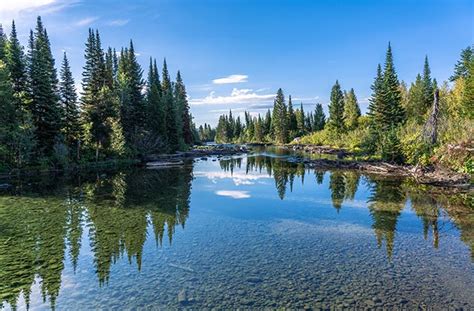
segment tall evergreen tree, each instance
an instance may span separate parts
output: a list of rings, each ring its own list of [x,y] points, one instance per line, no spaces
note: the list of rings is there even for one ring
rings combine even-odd
[[[0,26],[0,60],[4,61],[5,63],[6,59],[6,49],[8,41],[7,37],[3,29],[3,27],[1,23]]]
[[[303,108],[303,104],[301,102],[300,107],[301,108],[297,110],[296,116],[296,120],[298,132],[298,135],[303,135],[306,133],[305,120],[305,113]]]
[[[431,78],[431,71],[429,65],[428,58],[429,57],[425,56],[423,74],[423,106],[424,110],[423,114],[425,114],[428,109],[432,106],[434,93],[434,88],[433,81]]]
[[[272,119],[272,124],[273,134],[276,142],[281,144],[288,142],[288,136],[287,113],[287,109],[283,92],[281,88],[278,89],[276,97],[274,101],[274,105]]]
[[[324,129],[326,122],[326,118],[323,109],[322,104],[318,103],[317,103],[315,108],[315,112],[313,116],[313,121],[312,130],[315,131],[319,131],[323,129]]]
[[[291,95],[289,96],[288,105],[288,131],[290,134],[291,135],[295,135],[297,131],[297,123],[296,116],[294,111],[292,102]]]
[[[161,96],[161,84],[158,69],[156,64],[156,60],[152,60],[150,57],[149,73],[148,75],[146,101],[147,99],[147,128],[151,135],[156,137],[157,139],[160,138],[164,141],[166,137],[166,126],[165,113]]]
[[[394,67],[392,50],[389,42],[384,68],[382,90],[382,96],[381,100],[383,104],[382,117],[382,128],[390,128],[395,127],[405,121],[405,112],[401,103],[401,99],[400,84]]]
[[[328,124],[332,130],[339,134],[345,131],[344,104],[344,96],[339,83],[336,79],[336,82],[332,89],[330,98],[329,109],[329,115]]]
[[[40,150],[37,150],[42,154],[47,155],[51,155],[53,150],[53,146],[62,126],[61,121],[61,112],[57,90],[58,81],[53,57],[51,51],[49,39],[40,17],[38,17],[33,39],[30,54],[31,56],[29,72],[29,78],[32,103],[31,104],[32,117],[36,128],[36,136]]]
[[[474,59],[474,46],[468,46],[468,47],[462,50],[461,53],[460,58],[456,64],[454,70],[454,74],[450,77],[450,81],[454,81],[462,77],[462,78],[466,78],[469,74],[469,69],[471,61]]]
[[[347,129],[352,130],[358,127],[358,120],[361,115],[360,107],[359,106],[355,92],[353,88],[348,92],[345,92],[344,97],[344,114],[345,122]]]
[[[23,49],[18,39],[17,35],[15,21],[12,22],[12,27],[8,43],[6,47],[5,56],[6,60],[6,64],[10,73],[10,78],[12,82],[14,100],[17,109],[20,113],[24,113],[23,111],[28,104],[27,90],[26,85],[27,80],[26,69],[26,61]]]
[[[179,138],[177,128],[177,113],[175,105],[173,98],[173,90],[167,66],[166,59],[165,59],[163,64],[162,73],[162,100],[165,113],[165,117],[167,146],[170,151],[175,151],[179,149]]]
[[[75,87],[75,84],[66,54],[65,52],[60,72],[59,93],[60,101],[63,112],[63,123],[64,125],[63,130],[65,141],[70,151],[72,151],[77,161],[79,158],[80,139],[81,129],[79,118],[79,111],[77,103],[77,95]]]
[[[184,83],[182,79],[180,71],[178,71],[175,86],[175,100],[178,110],[178,116],[179,122],[181,129],[182,138],[185,144],[189,146],[193,143],[192,139],[191,124],[192,120],[191,119],[189,103],[188,103],[186,91]]]
[[[13,99],[13,91],[9,76],[9,72],[7,67],[3,60],[0,60],[0,137],[0,168],[4,168],[5,165],[10,165],[14,164],[14,158],[12,152],[11,152],[14,148],[15,136],[15,132],[18,125],[16,116],[15,107]]]
[[[406,110],[407,114],[411,119],[416,120],[417,123],[422,124],[424,119],[424,114],[426,113],[425,100],[424,83],[423,79],[419,73],[414,81],[411,85],[408,93],[408,97],[406,106]]]

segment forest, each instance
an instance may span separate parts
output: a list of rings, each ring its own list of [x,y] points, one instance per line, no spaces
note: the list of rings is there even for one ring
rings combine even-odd
[[[111,47],[103,48],[98,30],[89,29],[89,33],[85,46],[85,63],[82,74],[82,92],[78,94],[66,53],[64,54],[58,75],[47,31],[39,16],[35,29],[30,31],[26,52],[19,40],[14,20],[8,36],[0,25],[0,132],[0,171],[26,167],[63,168],[79,164],[117,159],[133,159],[149,153],[164,153],[187,149],[198,140],[198,133],[194,126],[181,73],[177,72],[175,81],[171,80],[165,58],[160,75],[156,60],[151,58],[147,78],[143,77],[143,70],[137,60],[133,41],[119,51]]]
[[[347,149],[366,157],[393,162],[417,165],[441,164],[460,172],[472,173],[474,166],[472,158],[474,128],[474,48],[470,46],[461,51],[460,58],[454,67],[454,72],[450,79],[440,85],[431,75],[431,71],[427,55],[421,73],[417,75],[415,81],[409,86],[398,78],[394,63],[391,45],[388,44],[384,65],[378,65],[372,87],[367,114],[362,115],[358,100],[353,87],[348,91],[343,91],[340,82],[336,81],[331,91],[328,109],[329,115],[325,115],[321,104],[317,103],[314,112],[305,112],[302,104],[295,110],[290,94],[287,103],[282,89],[278,89],[272,111],[268,110],[264,116],[245,113],[243,119],[233,116],[231,111],[226,115],[220,116],[216,131],[216,141],[222,143],[266,143],[285,144],[292,143],[321,145]]]

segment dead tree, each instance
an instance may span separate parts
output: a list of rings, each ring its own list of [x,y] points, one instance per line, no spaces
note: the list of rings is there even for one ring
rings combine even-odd
[[[427,142],[433,145],[436,144],[437,140],[438,133],[439,111],[439,91],[437,88],[434,93],[434,100],[432,109],[431,113],[424,126],[423,131],[423,139]]]

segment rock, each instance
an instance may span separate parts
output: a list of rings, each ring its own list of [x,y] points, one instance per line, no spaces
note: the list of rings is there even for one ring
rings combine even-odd
[[[186,304],[188,303],[188,299],[186,291],[183,288],[178,294],[177,300],[179,304]]]

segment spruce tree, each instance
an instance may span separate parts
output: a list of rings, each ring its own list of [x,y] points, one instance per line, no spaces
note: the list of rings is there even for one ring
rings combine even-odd
[[[468,46],[468,47],[462,50],[461,53],[460,58],[456,64],[455,65],[454,72],[453,76],[450,77],[450,81],[454,81],[458,79],[459,78],[467,78],[469,74],[469,69],[471,61],[474,59],[474,47]]]
[[[424,115],[426,112],[425,101],[424,82],[420,74],[418,74],[415,80],[415,82],[411,84],[408,94],[408,98],[407,102],[406,107],[407,116],[411,119],[415,120],[417,123],[422,124],[424,120]]]
[[[163,63],[162,74],[162,100],[165,113],[166,134],[166,138],[167,146],[169,151],[173,152],[179,149],[179,139],[177,129],[177,113],[175,105],[173,98],[173,91],[171,82],[169,74],[167,67],[166,58]]]
[[[296,134],[297,130],[297,122],[295,113],[293,107],[292,102],[291,95],[289,96],[288,105],[288,130],[289,134],[293,136]]]
[[[26,61],[23,49],[18,39],[14,20],[12,23],[12,27],[8,43],[6,47],[6,51],[5,56],[6,60],[6,64],[10,73],[10,78],[12,83],[14,100],[17,110],[22,115],[28,104],[28,97],[26,85],[27,81],[26,68]]]
[[[161,84],[157,67],[156,60],[152,60],[150,57],[149,74],[148,73],[147,89],[146,97],[147,105],[147,128],[150,132],[156,139],[160,139],[164,142],[166,135],[166,126],[165,113],[161,96]]]
[[[338,134],[343,133],[345,130],[344,106],[344,96],[339,83],[336,79],[336,82],[332,89],[330,98],[329,109],[329,115],[328,124],[331,130]]]
[[[9,72],[7,67],[3,60],[0,60],[0,137],[0,168],[4,168],[5,165],[14,165],[14,153],[13,153],[15,142],[15,132],[18,127],[14,102],[13,97],[13,91],[9,76]]]
[[[178,110],[178,117],[179,121],[178,125],[180,125],[181,129],[182,138],[185,144],[189,146],[193,143],[192,138],[191,125],[192,119],[191,121],[190,109],[187,97],[185,86],[182,79],[180,71],[178,71],[175,86],[175,100]]]
[[[79,120],[79,111],[77,103],[77,96],[74,81],[66,53],[64,53],[63,60],[60,72],[59,93],[60,101],[63,112],[63,125],[64,123],[63,132],[65,141],[69,149],[77,160],[79,160],[80,153],[79,155],[81,127]]]
[[[382,96],[381,100],[382,104],[382,128],[386,129],[396,127],[405,121],[405,112],[401,103],[402,98],[401,97],[400,86],[394,66],[391,46],[389,42],[384,68],[382,90]]]
[[[0,26],[0,60],[4,61],[5,63],[6,59],[6,49],[8,41],[7,37],[3,29],[3,27],[1,23]]]
[[[326,118],[323,109],[322,104],[318,103],[317,103],[315,108],[315,112],[313,116],[313,120],[312,130],[315,131],[319,131],[324,129],[326,122]]]
[[[31,100],[31,111],[36,130],[36,136],[38,143],[40,153],[47,156],[52,154],[54,145],[62,126],[61,121],[61,112],[57,90],[58,81],[53,57],[51,51],[49,39],[40,17],[38,17],[33,39],[30,53],[31,57],[29,72],[29,85]]]
[[[297,125],[298,135],[302,136],[303,135],[306,133],[305,120],[305,113],[303,108],[303,104],[301,102],[300,107],[300,108],[301,109],[297,110],[296,117],[296,121]]]
[[[425,114],[432,105],[433,102],[434,92],[433,80],[431,78],[431,71],[429,65],[428,58],[426,55],[424,63],[423,76],[423,112],[421,113]]]
[[[372,91],[372,95],[369,100],[368,115],[371,121],[372,126],[375,127],[382,124],[382,115],[383,117],[382,111],[383,105],[382,101],[383,83],[383,76],[381,67],[378,63],[376,76],[373,83],[371,87]]]
[[[277,92],[276,99],[275,97],[274,103],[272,119],[272,126],[274,137],[275,143],[283,144],[288,142],[288,137],[287,114],[287,109],[283,92],[281,88]]]
[[[346,128],[350,130],[354,130],[358,125],[358,120],[361,115],[360,107],[359,106],[355,92],[353,88],[348,92],[344,92],[344,116],[345,120]]]

